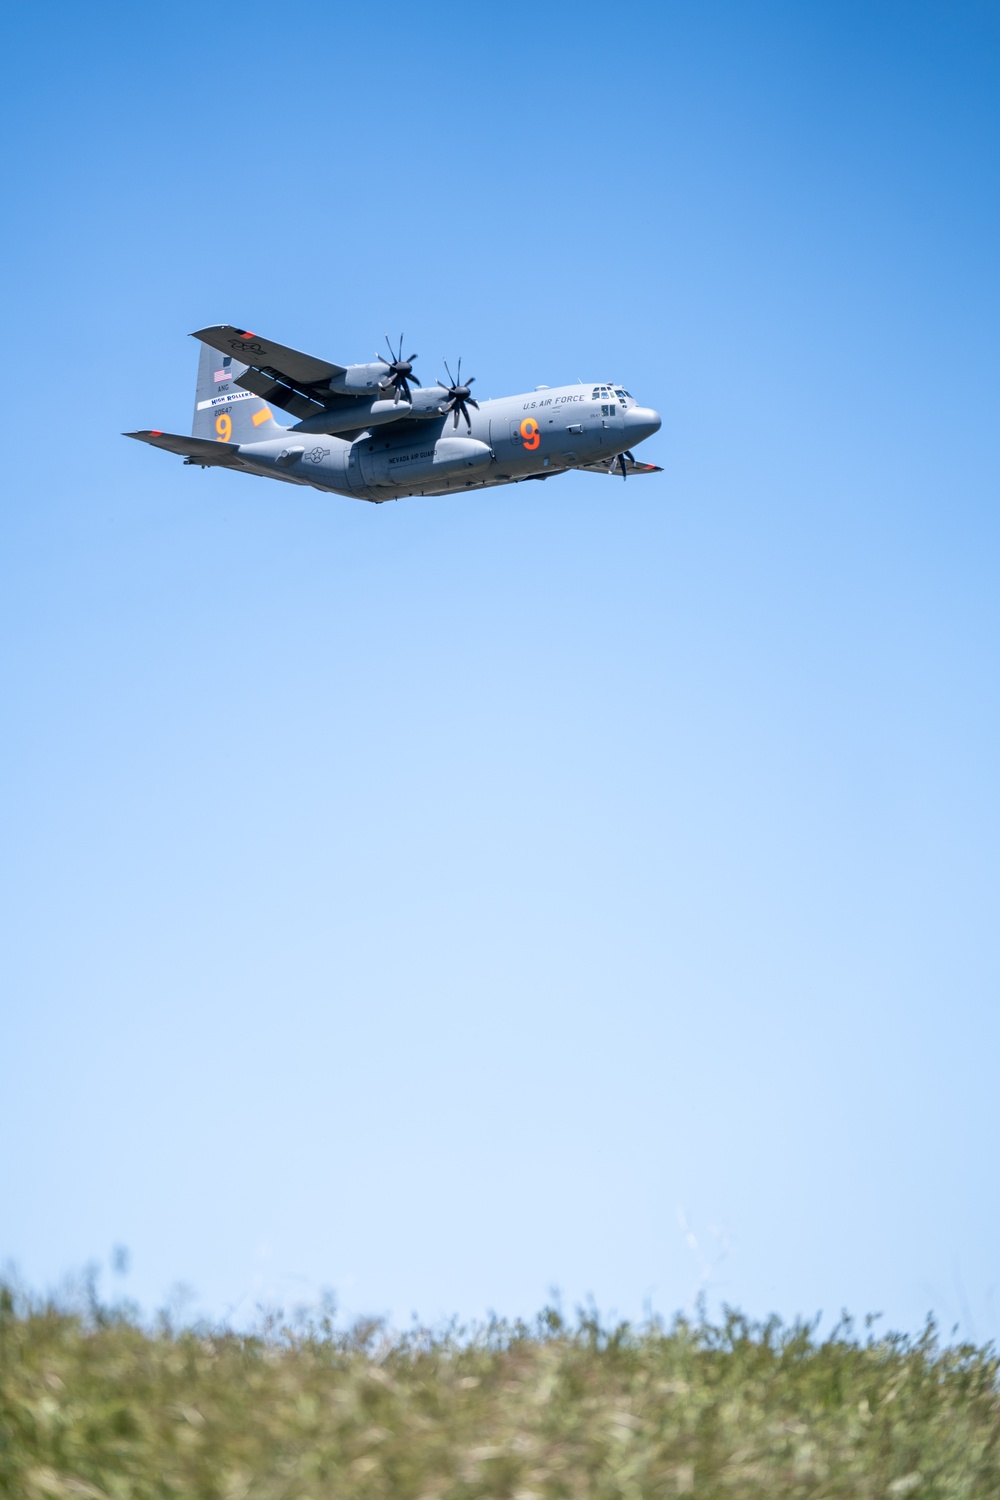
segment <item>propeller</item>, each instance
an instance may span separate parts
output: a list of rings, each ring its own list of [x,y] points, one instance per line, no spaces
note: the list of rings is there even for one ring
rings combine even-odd
[[[403,335],[400,335],[398,352],[394,351],[387,333],[386,340],[390,355],[389,361],[376,352],[376,358],[388,366],[389,374],[380,383],[381,388],[394,390],[394,403],[398,403],[401,394],[407,402],[411,400],[408,381],[419,387],[421,382],[412,374],[412,363],[417,357],[416,353],[409,355],[404,361],[402,357]]]
[[[457,368],[457,377],[453,377],[446,361],[444,362],[449,381],[448,386],[443,382],[438,382],[448,393],[449,401],[444,410],[446,414],[450,412],[454,413],[454,427],[457,428],[460,414],[465,418],[469,431],[471,431],[471,418],[467,407],[479,409],[478,402],[471,396],[470,389],[476,378],[471,376],[463,385],[461,381],[461,356]]]
[[[636,463],[634,455],[630,450],[625,450],[616,457],[612,462],[612,472],[615,467],[620,467],[623,481],[627,479],[627,470],[626,459],[630,460],[632,463]]]

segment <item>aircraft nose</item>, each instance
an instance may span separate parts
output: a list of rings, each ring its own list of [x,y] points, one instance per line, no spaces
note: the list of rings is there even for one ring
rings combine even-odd
[[[661,418],[658,412],[650,408],[635,406],[627,409],[624,413],[625,432],[629,443],[638,443],[655,434],[661,428]]]

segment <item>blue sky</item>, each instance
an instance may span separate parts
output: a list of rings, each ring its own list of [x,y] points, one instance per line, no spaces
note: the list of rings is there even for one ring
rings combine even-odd
[[[116,1286],[153,1308],[181,1281],[213,1317],[335,1292],[346,1314],[532,1313],[554,1288],[627,1315],[728,1300],[753,1314],[876,1311],[910,1329],[929,1311],[978,1339],[999,1335],[997,1143],[998,635],[997,289],[1000,14],[994,4],[554,4],[441,11],[336,6],[287,16],[262,5],[19,9],[5,96],[7,470],[1,528],[3,1043],[0,1053],[0,1252],[37,1288],[125,1244],[132,1269]],[[665,418],[647,454],[665,473],[625,484],[585,474],[473,496],[376,507],[183,465],[118,436],[130,428],[189,429],[197,350],[188,331],[227,320],[345,363],[404,329],[425,382],[460,354],[484,396],[576,379],[621,381]]]

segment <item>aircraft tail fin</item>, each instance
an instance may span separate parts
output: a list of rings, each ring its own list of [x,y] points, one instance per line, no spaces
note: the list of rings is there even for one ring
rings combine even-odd
[[[225,443],[249,444],[283,436],[287,429],[276,421],[266,401],[235,384],[248,367],[231,356],[221,354],[202,342],[199,361],[192,437]]]

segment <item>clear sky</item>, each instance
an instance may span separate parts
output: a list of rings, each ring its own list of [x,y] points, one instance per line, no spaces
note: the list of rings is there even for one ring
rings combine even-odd
[[[700,1288],[753,1314],[876,1312],[912,1330],[929,1310],[978,1339],[1000,1335],[998,1144],[1000,793],[997,398],[1000,108],[1000,11],[996,4],[873,0],[287,8],[244,3],[20,7],[6,24],[2,567],[0,1251],[35,1288],[127,1245],[132,1268],[119,1288],[153,1308],[181,1281],[210,1316],[337,1292],[345,1314],[532,1314],[554,1288],[626,1315],[688,1307]],[[361,361],[401,328],[426,383],[459,355],[487,397],[578,379],[620,381],[665,418],[644,452],[666,472],[626,483],[591,475],[382,507],[192,467],[120,437],[129,428],[189,431],[197,351],[190,330],[229,320],[336,362]]]

